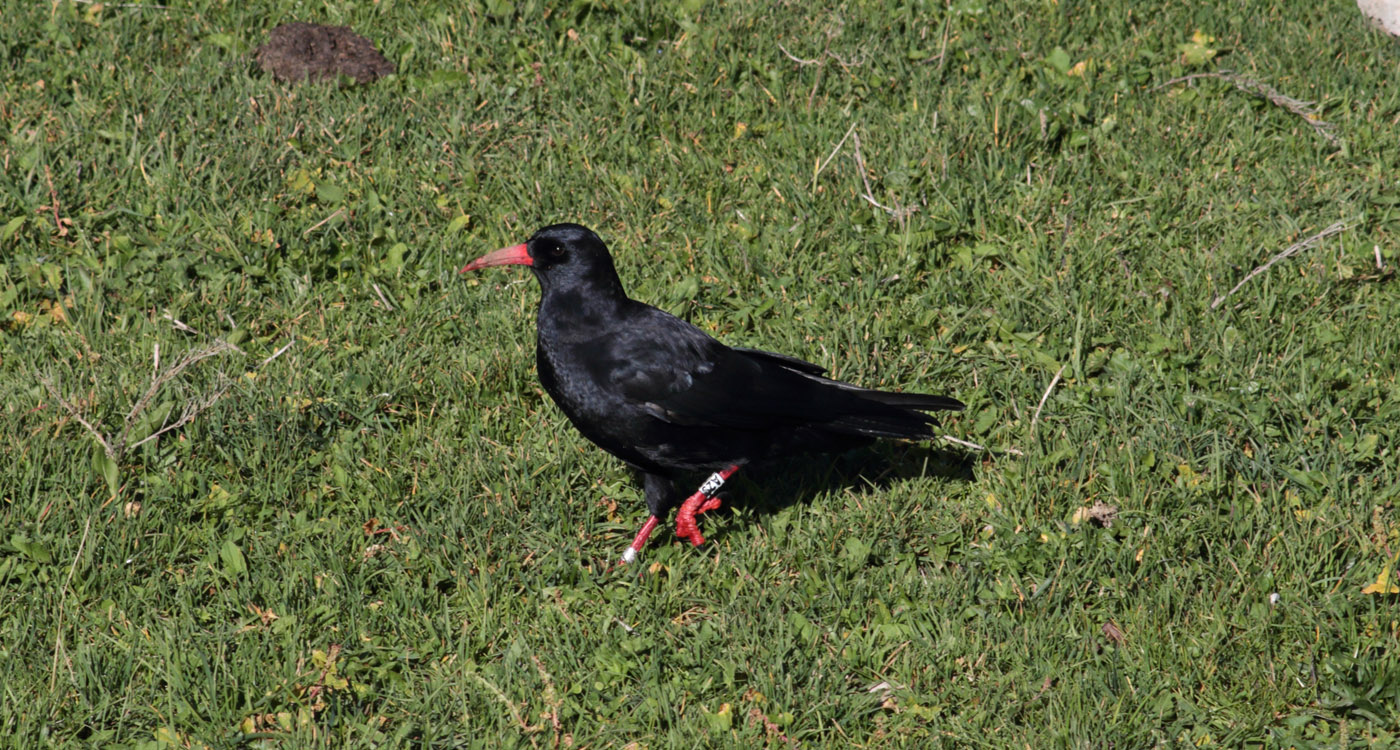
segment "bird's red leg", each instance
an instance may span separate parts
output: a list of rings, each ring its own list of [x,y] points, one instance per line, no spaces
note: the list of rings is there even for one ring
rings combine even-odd
[[[740,467],[736,464],[712,475],[703,483],[697,492],[692,495],[682,504],[676,519],[676,532],[678,537],[689,540],[694,546],[698,546],[705,541],[698,528],[696,520],[697,515],[719,507],[721,501],[715,495],[726,480],[730,478]]]
[[[635,561],[639,552],[644,548],[652,532],[660,522],[660,519],[653,515],[648,518],[635,537],[631,544],[624,552],[618,563],[623,564],[629,564]]]

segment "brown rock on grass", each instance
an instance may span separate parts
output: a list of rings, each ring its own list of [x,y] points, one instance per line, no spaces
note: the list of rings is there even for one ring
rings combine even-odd
[[[371,82],[382,76],[395,72],[395,66],[384,57],[369,40],[355,33],[348,26],[335,27],[297,22],[277,26],[270,33],[268,41],[257,50],[256,57],[259,66],[279,81],[297,83],[335,78],[338,74],[347,76],[362,84]]]

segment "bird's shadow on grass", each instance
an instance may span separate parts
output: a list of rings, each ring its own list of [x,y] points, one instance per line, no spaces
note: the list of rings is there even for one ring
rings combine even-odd
[[[746,509],[758,516],[770,515],[793,505],[809,503],[818,495],[856,488],[869,492],[884,491],[901,482],[924,477],[935,477],[963,483],[975,479],[974,467],[981,461],[977,454],[951,451],[920,445],[877,443],[838,454],[820,454],[756,463],[744,467],[720,493],[723,503],[717,513],[732,506]]]

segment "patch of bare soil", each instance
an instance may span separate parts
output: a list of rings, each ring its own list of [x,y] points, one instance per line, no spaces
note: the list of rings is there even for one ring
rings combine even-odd
[[[270,33],[268,41],[255,52],[260,67],[280,81],[293,83],[334,79],[339,75],[349,76],[361,85],[395,72],[395,66],[384,57],[368,39],[355,33],[347,26],[335,27],[297,22],[277,26]]]

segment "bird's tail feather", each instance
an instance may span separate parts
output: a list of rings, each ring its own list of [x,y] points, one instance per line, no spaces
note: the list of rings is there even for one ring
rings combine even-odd
[[[882,391],[864,388],[811,373],[804,373],[810,378],[855,397],[844,402],[844,406],[837,408],[841,415],[826,424],[827,429],[840,433],[868,437],[916,440],[935,438],[936,434],[932,428],[937,424],[935,419],[921,412],[930,411],[962,411],[966,406],[960,401],[950,397],[925,394]]]
[[[924,411],[962,411],[966,406],[960,401],[951,397],[914,393],[902,393],[868,390],[861,392],[863,398],[883,404],[891,406]]]
[[[898,394],[873,391],[864,399],[865,408],[845,414],[830,423],[830,427],[839,432],[871,437],[916,440],[936,438],[933,428],[937,423],[934,418],[917,410],[957,410],[963,407],[962,403],[950,398],[917,394]]]
[[[930,439],[936,436],[932,429],[933,421],[921,414],[906,412],[906,416],[902,418],[875,417],[864,415],[855,415],[845,416],[827,425],[833,430],[840,433],[867,437],[918,440]]]

